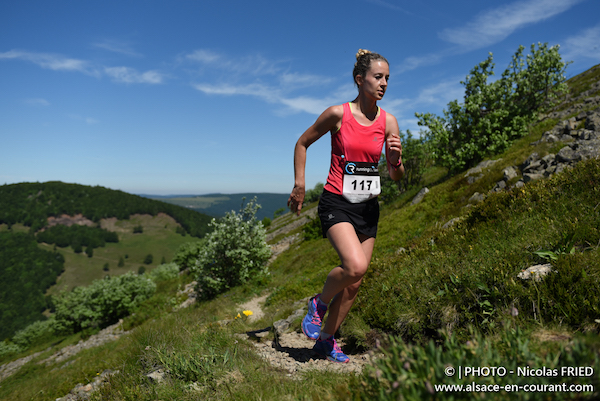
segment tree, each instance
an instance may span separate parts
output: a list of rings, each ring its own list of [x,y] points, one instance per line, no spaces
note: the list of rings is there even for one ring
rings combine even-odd
[[[244,206],[245,198],[239,213],[232,211],[219,221],[214,218],[210,224],[214,229],[207,237],[206,245],[200,251],[194,269],[198,284],[197,289],[201,299],[211,299],[230,288],[244,283],[253,275],[264,275],[268,272],[266,264],[271,255],[270,247],[266,243],[266,232],[261,222],[256,219],[256,212],[260,207],[255,198]]]
[[[485,158],[499,153],[508,148],[513,141],[527,134],[527,126],[536,116],[541,106],[552,106],[561,94],[566,91],[565,70],[568,63],[563,62],[559,52],[559,46],[551,46],[538,43],[531,46],[531,53],[523,57],[524,46],[520,46],[508,67],[497,81],[488,83],[488,78],[494,74],[493,55],[490,53],[488,58],[473,68],[462,83],[465,87],[464,103],[460,103],[456,100],[449,103],[443,117],[428,113],[416,113],[419,125],[429,128],[426,136],[430,143],[434,158],[441,165],[448,168],[450,172],[455,172],[474,165]]]
[[[153,258],[152,254],[148,254],[145,258],[144,261],[144,263],[148,265],[153,263]]]

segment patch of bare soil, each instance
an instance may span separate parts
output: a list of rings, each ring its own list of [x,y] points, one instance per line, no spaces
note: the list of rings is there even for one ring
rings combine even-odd
[[[332,371],[342,373],[361,373],[364,365],[372,363],[374,356],[374,352],[356,353],[350,353],[344,349],[344,342],[336,339],[341,348],[350,358],[349,363],[338,363],[332,362],[316,354],[312,349],[316,341],[308,339],[303,333],[288,330],[293,321],[306,314],[307,310],[307,300],[303,300],[296,303],[299,308],[287,318],[274,323],[273,327],[257,330],[238,335],[238,338],[249,340],[256,350],[257,354],[270,363],[274,367],[287,371],[289,376],[294,377],[299,373],[313,370]],[[262,305],[268,296],[261,296],[239,306],[245,310],[252,310],[253,314],[248,318],[263,316]],[[275,339],[271,341],[265,338],[273,331]]]
[[[60,225],[70,226],[74,225],[87,226],[95,226],[94,222],[88,219],[81,214],[73,216],[69,216],[64,214],[58,217],[51,216],[47,219],[49,227]]]

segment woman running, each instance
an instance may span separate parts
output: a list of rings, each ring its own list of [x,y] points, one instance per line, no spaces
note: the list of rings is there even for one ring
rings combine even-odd
[[[377,166],[385,143],[387,165],[390,177],[396,181],[403,177],[404,170],[398,124],[396,118],[378,107],[376,102],[382,99],[387,88],[389,76],[389,63],[383,56],[360,48],[356,56],[357,60],[353,71],[354,81],[358,88],[358,96],[352,102],[329,107],[318,117],[316,121],[299,139],[295,147],[294,160],[295,184],[288,201],[291,211],[300,214],[305,195],[305,172],[307,148],[328,132],[331,132],[332,149],[330,170],[318,208],[324,236],[328,238],[339,256],[341,264],[331,270],[320,293],[310,299],[307,313],[302,323],[302,330],[307,337],[316,341],[314,351],[332,361],[343,363],[350,361],[334,340],[334,335],[347,315],[355,299],[361,282],[370,262],[374,246],[379,215],[379,207],[377,197],[381,191]],[[324,328],[321,323],[328,309],[329,313]]]

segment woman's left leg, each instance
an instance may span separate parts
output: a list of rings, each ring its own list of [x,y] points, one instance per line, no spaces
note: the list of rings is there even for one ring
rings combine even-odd
[[[329,334],[333,334],[337,331],[349,312],[356,298],[362,279],[346,287],[335,295],[328,308],[329,312],[325,325],[322,331]],[[375,242],[375,238],[365,236],[359,233],[358,237],[361,244],[361,248],[364,253],[366,261],[370,262]]]

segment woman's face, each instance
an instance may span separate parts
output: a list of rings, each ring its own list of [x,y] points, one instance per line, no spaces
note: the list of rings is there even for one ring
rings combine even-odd
[[[366,72],[365,76],[357,75],[357,81],[360,91],[376,100],[381,100],[386,92],[389,75],[389,65],[384,61],[378,60],[371,62],[370,69]]]

